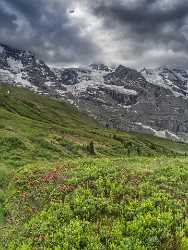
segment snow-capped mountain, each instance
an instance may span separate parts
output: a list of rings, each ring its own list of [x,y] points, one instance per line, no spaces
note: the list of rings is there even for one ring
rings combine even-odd
[[[14,49],[6,45],[0,44],[0,81],[5,83],[19,85],[29,88],[40,93],[49,94],[49,90],[48,86],[53,84],[58,85],[58,80],[56,74],[41,60],[36,58],[34,54],[31,52],[18,49]]]
[[[155,69],[143,69],[141,72],[142,74],[148,82],[150,82],[158,86],[161,86],[170,90],[177,96],[188,96],[188,70],[173,68],[165,66],[166,67],[162,67]]]
[[[188,74],[186,70],[174,69],[167,67],[162,67],[158,69],[144,69],[140,72],[121,65],[113,68],[103,64],[93,64],[87,67],[81,68],[67,68],[61,69],[51,68],[45,64],[42,60],[37,59],[33,53],[21,50],[13,49],[5,45],[0,45],[0,82],[5,83],[24,86],[36,92],[66,101],[76,106],[82,111],[86,112],[97,120],[107,128],[113,128],[130,131],[134,131],[148,133],[177,140],[183,140],[188,141]]]

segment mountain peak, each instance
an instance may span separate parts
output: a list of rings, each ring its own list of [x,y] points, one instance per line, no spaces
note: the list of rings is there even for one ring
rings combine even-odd
[[[22,49],[15,48],[9,45],[2,43],[0,43],[0,50],[7,54],[7,56],[12,57],[17,57],[15,58],[26,56],[35,57],[35,53],[34,52]]]
[[[96,64],[98,63],[92,63],[94,64],[90,64],[89,67],[90,68],[93,70],[97,70],[104,71],[108,72],[111,71],[110,67],[102,63]]]

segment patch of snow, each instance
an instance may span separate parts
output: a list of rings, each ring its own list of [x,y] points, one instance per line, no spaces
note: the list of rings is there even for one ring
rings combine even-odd
[[[25,87],[31,89],[36,92],[38,92],[38,87],[37,87],[33,85],[27,80],[26,80],[24,76],[23,78],[24,73],[22,72],[15,74],[11,72],[8,70],[4,70],[0,69],[0,80],[1,82],[9,84],[14,85]]]
[[[147,131],[155,133],[158,132],[151,127],[146,125],[145,125],[140,122],[136,122],[135,124],[142,127],[144,129],[149,130]]]
[[[108,88],[117,92],[122,93],[126,95],[137,95],[137,93],[135,90],[129,89],[125,89],[124,86],[109,85],[104,83],[104,76],[108,74],[108,72],[100,70],[93,70],[85,73],[81,72],[78,71],[78,75],[79,83],[78,83],[74,85],[66,85],[67,91],[73,94],[73,96],[79,96],[80,94],[85,92],[89,90],[88,89],[92,88],[92,93],[93,93],[101,86],[107,88]]]
[[[55,82],[48,81],[44,83],[44,84],[48,86],[48,87],[56,85],[55,84]]]
[[[167,138],[170,138],[174,140],[180,140],[180,138],[178,136],[167,130],[166,133]]]
[[[65,100],[69,102],[69,103],[73,105],[74,103],[75,102],[71,99],[67,99]]]
[[[183,142],[188,143],[188,133],[181,133],[179,136],[181,137]]]
[[[13,84],[15,77],[15,75],[9,71],[7,70],[0,69],[0,81],[5,83],[12,84]]]
[[[171,91],[175,97],[185,97],[181,91],[182,91],[181,88],[174,84],[173,81],[179,80],[178,79],[178,75],[177,77],[175,73],[170,72],[170,70],[167,72],[164,71],[168,69],[163,68],[160,68],[156,69],[143,69],[141,72],[145,79],[149,82],[155,85],[162,87]],[[174,90],[176,89],[177,91]]]
[[[133,107],[130,105],[125,105],[119,104],[117,105],[125,109],[129,109]]]
[[[154,135],[158,137],[170,139],[177,141],[180,141],[180,137],[179,137],[173,133],[167,130],[156,130],[149,126],[145,125],[140,122],[136,122],[138,123],[134,123],[139,126],[140,126],[148,132],[150,132]]]
[[[104,78],[103,78],[106,73],[107,75],[107,72],[101,71],[96,71],[94,70],[88,74],[88,72],[85,74],[78,71],[78,77],[80,82],[78,84],[72,85],[66,85],[67,91],[68,92],[72,93],[74,96],[78,96],[82,93],[86,91],[88,88],[89,87],[95,88],[97,89],[100,85],[104,85]]]
[[[16,84],[18,84],[24,87],[33,87],[30,82],[25,79],[22,78],[22,73],[19,73],[15,75],[15,80]]]
[[[56,89],[57,94],[62,95],[60,96],[65,96],[66,91],[58,89]]]
[[[155,135],[162,138],[166,138],[166,131],[164,130],[162,131],[158,130],[160,131],[155,131]]]
[[[129,89],[125,89],[124,86],[110,85],[105,85],[107,88],[108,86],[108,88],[121,93],[127,95],[137,95],[137,92],[135,90]]]
[[[23,67],[23,66],[22,62],[14,59],[10,57],[6,59],[8,60],[7,61],[9,65],[11,70],[15,73],[19,73],[20,71]]]

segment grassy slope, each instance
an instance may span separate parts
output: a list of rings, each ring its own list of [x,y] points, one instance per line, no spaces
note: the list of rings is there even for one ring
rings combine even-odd
[[[60,157],[64,156],[82,156],[88,154],[85,146],[93,140],[98,155],[112,155],[116,156],[134,154],[144,155],[169,154],[173,155],[177,153],[184,154],[188,152],[188,144],[177,143],[147,135],[131,134],[109,130],[105,130],[99,127],[94,120],[72,108],[70,105],[52,100],[46,97],[40,96],[21,88],[14,88],[2,85],[0,88],[0,150],[1,164],[4,163],[9,166],[20,166],[32,161],[44,159],[52,160],[56,160]]]
[[[2,239],[3,244],[10,243],[10,249],[52,249],[54,245],[59,249],[89,249],[150,249],[157,244],[157,249],[180,249],[182,239],[186,245],[185,205],[187,189],[186,183],[188,177],[187,168],[187,158],[181,156],[188,153],[188,145],[151,136],[102,129],[94,120],[72,108],[70,105],[52,100],[46,97],[39,96],[21,88],[16,88],[0,85],[0,92],[0,220],[5,228]],[[96,155],[92,155],[88,146],[91,141],[94,141]],[[167,156],[180,157],[182,158],[167,158]],[[125,215],[128,211],[130,218]],[[173,207],[176,203],[181,205]],[[45,224],[46,218],[49,223]],[[10,181],[9,188],[6,187]],[[157,226],[157,231],[153,230]],[[91,241],[94,245],[90,246]]]

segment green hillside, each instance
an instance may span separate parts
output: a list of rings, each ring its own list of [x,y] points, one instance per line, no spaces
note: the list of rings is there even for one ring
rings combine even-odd
[[[0,141],[1,163],[5,163],[9,166],[20,166],[31,161],[44,159],[51,160],[56,160],[60,157],[82,156],[90,154],[87,146],[92,140],[94,143],[95,151],[97,156],[102,156],[142,155],[147,156],[164,154],[169,155],[184,154],[188,152],[188,145],[174,142],[146,135],[132,134],[110,130],[104,130],[95,121],[84,114],[80,113],[69,105],[62,102],[58,102],[43,96],[36,95],[29,91],[22,88],[17,88],[1,85],[0,88]]]
[[[68,104],[37,95],[22,88],[0,85],[0,231],[0,249],[100,249],[128,249],[132,250],[153,249],[188,249],[188,222],[187,218],[188,180],[188,144],[170,141],[152,136],[135,133],[129,133],[102,128],[97,122]]]

